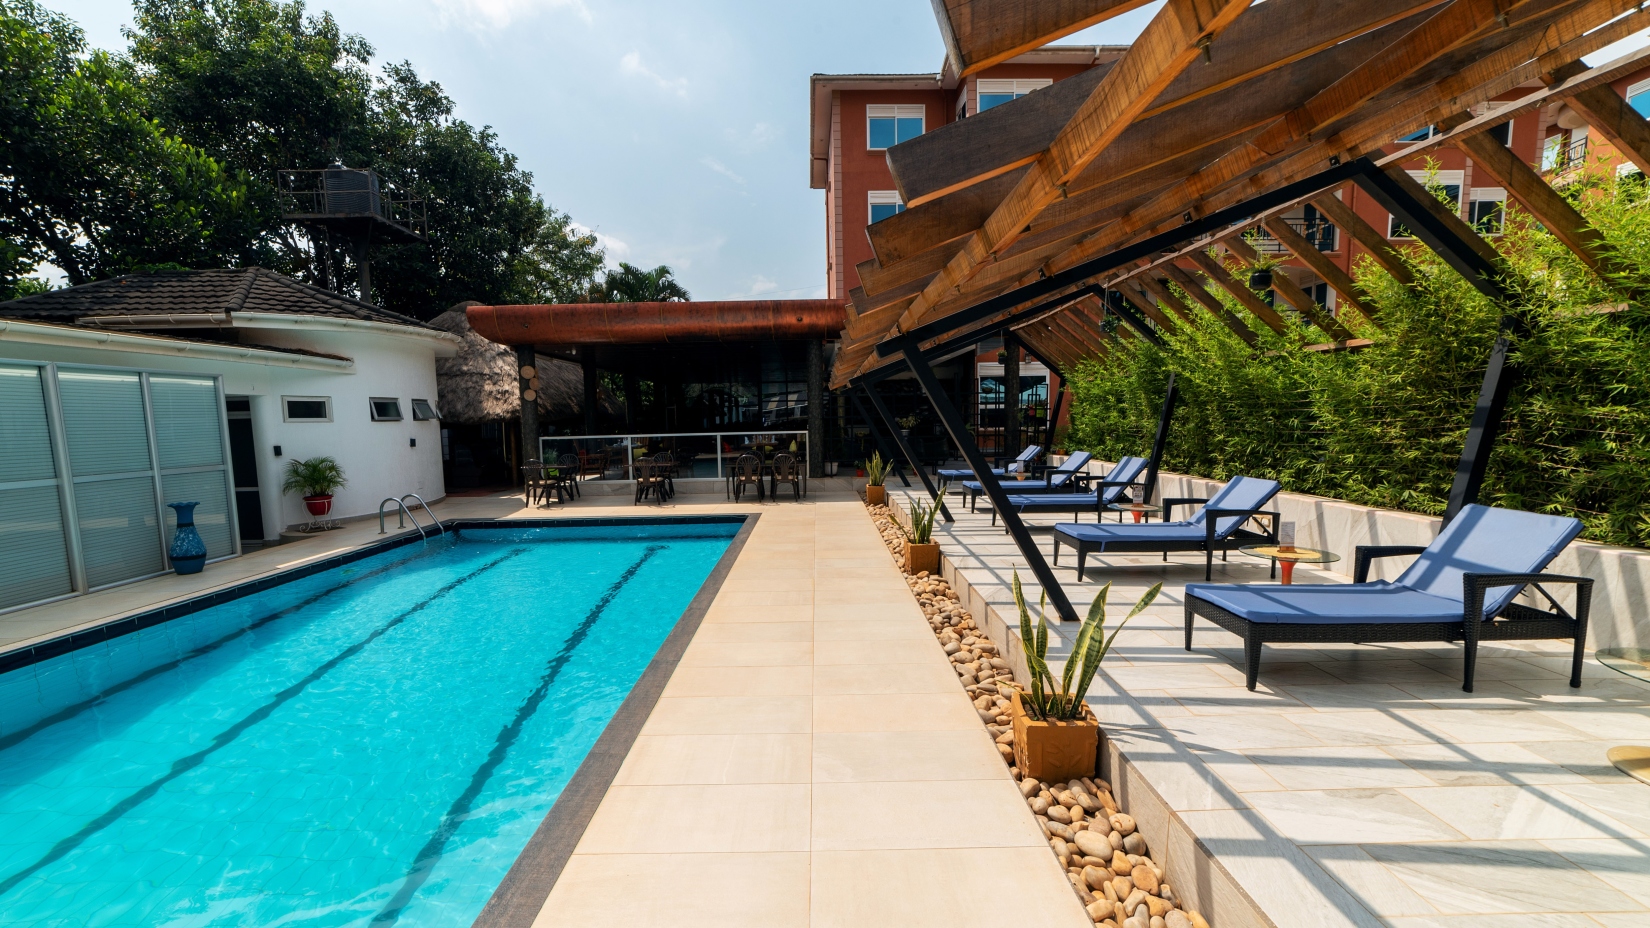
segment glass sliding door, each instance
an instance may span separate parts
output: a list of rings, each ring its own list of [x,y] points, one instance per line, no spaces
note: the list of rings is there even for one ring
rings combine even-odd
[[[73,588],[61,493],[62,489],[53,454],[45,393],[40,368],[0,364],[0,609],[70,594]]]

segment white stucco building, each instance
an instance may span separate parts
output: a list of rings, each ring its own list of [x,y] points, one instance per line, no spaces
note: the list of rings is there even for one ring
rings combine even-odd
[[[372,515],[382,499],[414,492],[432,503],[444,494],[434,358],[452,356],[458,338],[395,313],[297,282],[268,270],[253,268],[130,275],[0,304],[0,610],[162,572],[176,496],[199,502],[197,521],[212,558],[230,556],[310,518],[299,498],[279,491],[287,462],[317,456],[336,458],[349,481],[335,496],[331,519]]]

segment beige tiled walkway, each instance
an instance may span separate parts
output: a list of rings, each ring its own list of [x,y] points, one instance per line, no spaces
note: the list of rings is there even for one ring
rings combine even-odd
[[[593,925],[742,928],[1007,925],[1080,926],[1089,924],[975,713],[857,499],[815,493],[811,503],[761,505],[761,519],[534,925],[538,928],[588,928]]]
[[[1206,903],[1213,925],[1342,926],[1413,928],[1620,928],[1650,926],[1650,788],[1615,771],[1604,756],[1612,744],[1650,744],[1650,689],[1588,659],[1581,689],[1568,688],[1569,642],[1509,642],[1481,645],[1475,693],[1461,691],[1462,649],[1446,645],[1267,645],[1256,692],[1244,689],[1241,640],[1206,622],[1197,623],[1194,651],[1184,651],[1182,602],[1185,583],[1203,581],[1203,557],[1146,555],[1091,558],[1088,581],[1078,584],[1068,552],[1054,574],[1082,610],[1109,579],[1114,619],[1154,581],[1165,581],[1162,598],[1124,630],[1089,698],[1117,746],[1153,789],[1130,808],[1149,838],[1163,834],[1172,855],[1195,835],[1256,905],[1255,919]],[[958,520],[935,534],[969,586],[1005,616],[1013,614],[1008,579],[1016,567],[1036,597],[1024,560],[1000,526],[953,503]],[[1236,554],[1215,569],[1216,582],[1267,583],[1266,563]],[[1348,577],[1303,566],[1296,582],[1348,582]],[[1047,553],[1047,530],[1033,535]]]

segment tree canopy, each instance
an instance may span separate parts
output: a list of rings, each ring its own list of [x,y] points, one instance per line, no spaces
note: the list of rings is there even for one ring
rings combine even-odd
[[[403,61],[372,70],[373,48],[361,37],[344,33],[329,13],[310,14],[299,0],[138,0],[125,54],[88,50],[78,27],[29,0],[0,0],[0,162],[0,297],[30,288],[25,277],[37,262],[61,267],[72,284],[153,266],[211,267],[259,265],[348,292],[358,278],[353,248],[283,219],[277,171],[323,168],[334,162],[374,170],[402,193],[424,199],[428,218],[426,242],[372,247],[373,292],[363,297],[402,313],[428,319],[458,301],[544,302],[573,300],[596,284],[605,258],[594,237],[542,201],[527,173],[491,130],[454,118],[454,101]],[[621,265],[623,280],[660,294],[681,290],[667,267],[644,272]]]

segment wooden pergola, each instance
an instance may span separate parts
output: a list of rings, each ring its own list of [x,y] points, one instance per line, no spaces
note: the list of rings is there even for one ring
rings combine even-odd
[[[1261,226],[1378,328],[1381,320],[1355,284],[1282,219],[1283,212],[1309,202],[1405,283],[1410,273],[1385,239],[1335,197],[1336,189],[1354,182],[1489,297],[1506,305],[1501,260],[1492,246],[1410,177],[1400,165],[1441,145],[1457,146],[1590,267],[1609,270],[1599,235],[1541,176],[1486,131],[1522,113],[1562,101],[1579,112],[1638,166],[1650,174],[1650,126],[1607,85],[1650,64],[1650,49],[1589,69],[1580,59],[1650,25],[1650,12],[1622,0],[1168,0],[1121,59],[887,150],[888,163],[908,209],[867,229],[875,258],[860,265],[831,386],[862,386],[910,369],[977,474],[989,470],[931,373],[927,359],[997,333],[1012,334],[1057,371],[1106,353],[1113,337],[1153,338],[1201,312],[1210,312],[1251,343],[1259,326],[1284,332],[1284,318],[1208,254],[1216,245],[1247,265],[1257,257],[1241,234]],[[952,68],[963,76],[1138,6],[1142,0],[934,0]],[[1449,511],[1475,498],[1508,383],[1504,338],[1495,346]],[[1068,621],[1076,615],[995,480],[985,477],[987,492],[1057,610]],[[1274,291],[1334,346],[1347,345],[1351,332],[1280,272]],[[1388,155],[1390,141],[1432,125],[1434,136]],[[1480,115],[1487,103],[1538,82],[1541,88]],[[1107,311],[1128,325],[1109,335],[1098,325]],[[1222,289],[1246,311],[1233,314],[1208,288]],[[1165,278],[1191,298],[1186,303],[1162,284]],[[1202,282],[1179,265],[1195,264]]]

